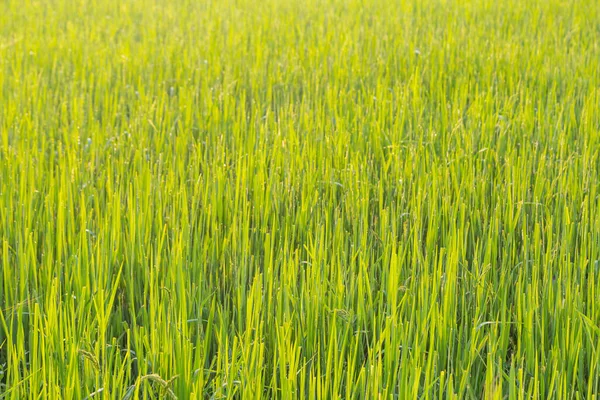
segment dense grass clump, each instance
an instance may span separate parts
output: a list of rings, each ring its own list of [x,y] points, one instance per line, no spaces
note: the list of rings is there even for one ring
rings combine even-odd
[[[310,398],[326,399],[453,398],[595,398],[600,392],[600,3],[593,0],[408,0],[285,0],[162,1],[140,0],[9,0],[0,2],[0,395],[7,399]]]

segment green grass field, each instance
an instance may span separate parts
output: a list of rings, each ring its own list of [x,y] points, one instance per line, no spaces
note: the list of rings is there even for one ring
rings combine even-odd
[[[0,6],[0,398],[15,399],[531,399],[592,399],[600,397],[600,2],[593,0],[221,0],[3,0]]]

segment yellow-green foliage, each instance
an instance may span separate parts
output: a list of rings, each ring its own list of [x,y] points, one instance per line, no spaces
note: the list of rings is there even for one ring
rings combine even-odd
[[[0,8],[0,397],[11,399],[304,398],[326,399],[499,398],[592,398],[600,394],[600,3],[595,0],[36,0],[2,0]]]

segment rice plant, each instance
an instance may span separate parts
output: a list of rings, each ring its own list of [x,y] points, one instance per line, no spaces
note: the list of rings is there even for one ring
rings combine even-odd
[[[600,394],[600,3],[593,0],[221,0],[3,0],[0,9],[0,399],[415,399],[594,399]]]

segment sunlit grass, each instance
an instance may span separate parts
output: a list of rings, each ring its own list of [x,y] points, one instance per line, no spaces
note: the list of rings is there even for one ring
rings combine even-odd
[[[600,393],[600,5],[597,1],[447,0],[372,1],[304,0],[292,1],[11,0],[0,2],[0,397],[12,399],[303,398],[333,399],[446,398],[593,398]]]

